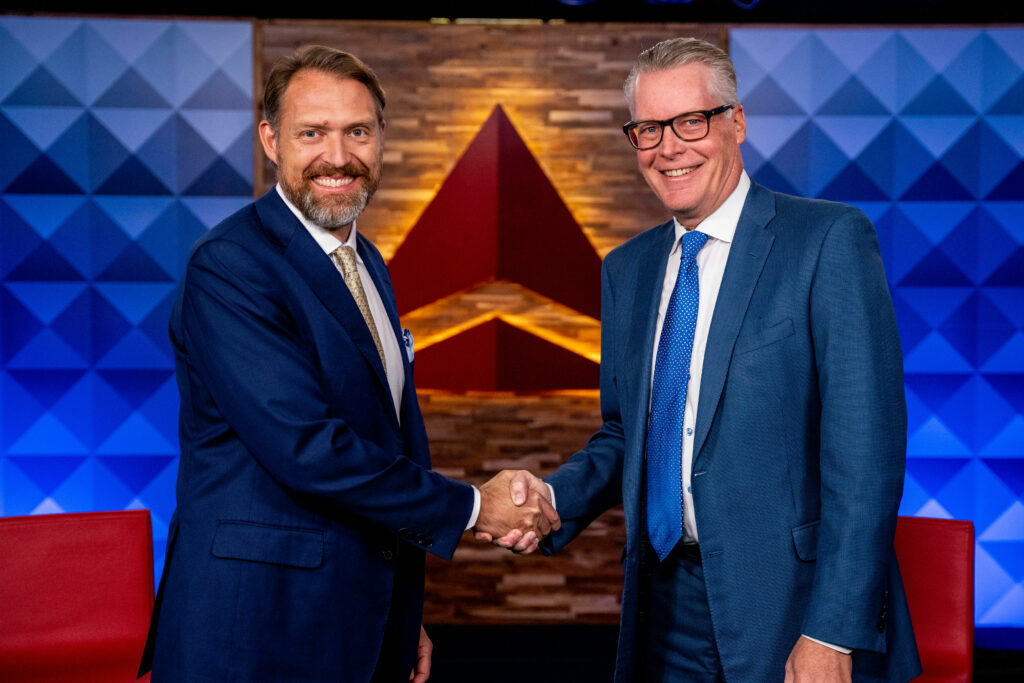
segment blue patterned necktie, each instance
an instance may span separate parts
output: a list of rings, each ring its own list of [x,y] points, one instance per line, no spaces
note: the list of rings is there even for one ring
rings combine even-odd
[[[646,452],[647,460],[647,478],[646,497],[648,534],[660,561],[664,560],[683,535],[683,504],[681,466],[682,454],[682,431],[690,364],[699,300],[698,269],[695,257],[707,240],[707,234],[692,230],[682,236],[682,252],[678,275],[667,309],[659,341],[653,383]]]

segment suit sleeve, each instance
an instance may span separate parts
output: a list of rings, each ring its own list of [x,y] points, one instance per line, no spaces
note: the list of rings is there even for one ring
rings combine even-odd
[[[587,444],[546,480],[554,489],[562,525],[560,530],[551,534],[540,547],[547,554],[559,550],[572,540],[600,514],[621,502],[624,449],[624,433],[617,389],[616,366],[612,349],[615,306],[607,258],[602,269],[602,311],[600,385],[600,398],[603,423],[600,429],[589,439]]]
[[[186,353],[190,377],[208,393],[214,407],[249,452],[282,487],[296,495],[308,498],[327,514],[339,517],[355,515],[392,532],[414,537],[433,553],[450,559],[473,507],[473,487],[443,477],[397,452],[388,452],[358,435],[358,427],[331,413],[323,391],[315,355],[301,335],[267,276],[240,245],[220,240],[206,243],[192,255],[182,292],[179,349]]]
[[[854,649],[885,651],[883,611],[887,596],[887,580],[905,468],[906,418],[901,349],[896,322],[873,226],[861,212],[849,209],[832,224],[823,240],[811,290],[810,315],[821,402],[820,441],[821,513],[814,584],[801,633]]]

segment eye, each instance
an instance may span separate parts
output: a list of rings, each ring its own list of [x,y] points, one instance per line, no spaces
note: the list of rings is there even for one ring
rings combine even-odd
[[[305,130],[300,133],[300,137],[308,139],[312,139],[318,136],[318,131],[310,129],[311,130]]]

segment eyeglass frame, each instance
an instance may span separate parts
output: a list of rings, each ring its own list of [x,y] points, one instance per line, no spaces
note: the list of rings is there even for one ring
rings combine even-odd
[[[736,104],[726,104],[710,110],[696,110],[682,113],[666,120],[629,121],[621,127],[632,147],[638,151],[645,151],[656,148],[663,142],[665,127],[670,128],[677,138],[684,142],[694,142],[704,139],[709,135],[713,116],[723,113],[734,108]],[[683,117],[690,116],[696,114],[704,115],[707,125],[705,132],[701,137],[687,139],[682,137],[674,127],[671,122]],[[648,147],[638,147],[630,135],[630,129],[638,126],[641,124],[658,124],[661,132],[657,143]]]

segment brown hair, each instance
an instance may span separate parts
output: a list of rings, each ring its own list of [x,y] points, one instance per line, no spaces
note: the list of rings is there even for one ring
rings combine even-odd
[[[370,67],[353,55],[344,51],[320,45],[308,45],[299,48],[292,54],[282,58],[275,63],[269,75],[265,89],[263,105],[264,117],[270,124],[273,130],[277,130],[279,120],[281,100],[292,78],[299,72],[306,69],[315,70],[334,75],[340,78],[348,78],[358,81],[367,87],[376,102],[378,119],[382,119],[382,113],[386,103],[385,94],[376,76]]]

